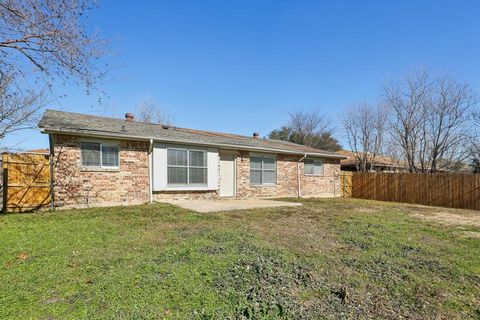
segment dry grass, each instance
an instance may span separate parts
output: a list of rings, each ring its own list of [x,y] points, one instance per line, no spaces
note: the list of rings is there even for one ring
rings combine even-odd
[[[480,239],[480,232],[474,231],[461,231],[457,234],[461,237],[472,238],[476,239]]]
[[[476,211],[464,210],[454,210],[448,211],[442,210],[432,209],[429,211],[424,211],[416,213],[412,213],[412,216],[423,220],[430,221],[451,226],[455,226],[480,227],[480,212]]]

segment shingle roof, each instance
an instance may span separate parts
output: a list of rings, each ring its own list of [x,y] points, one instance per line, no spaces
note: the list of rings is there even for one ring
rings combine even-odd
[[[373,160],[373,165],[379,166],[383,166],[403,168],[407,166],[405,162],[391,157],[380,155],[376,155],[374,161]],[[346,156],[348,158],[341,160],[341,164],[344,165],[356,165],[357,163],[355,152],[346,150],[341,150],[336,152],[337,154]]]
[[[320,156],[340,159],[345,157],[337,154],[285,141],[270,139],[255,139],[251,137],[233,134],[181,128],[172,126],[166,127],[159,124],[155,124],[133,121],[126,121],[122,119],[52,110],[46,110],[38,125],[44,133],[59,133],[85,135],[103,137],[114,137],[146,140],[151,139],[158,141],[180,143],[188,143],[209,146],[215,146],[247,150],[274,151],[281,153],[304,154],[315,156]]]

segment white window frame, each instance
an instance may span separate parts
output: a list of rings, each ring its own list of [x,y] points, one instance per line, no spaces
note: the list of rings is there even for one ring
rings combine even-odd
[[[115,170],[116,168],[118,171],[120,164],[120,148],[119,143],[115,142],[109,142],[94,140],[83,140],[81,141],[80,142],[80,164],[82,168],[90,168],[107,169],[105,170],[111,169]],[[84,165],[83,163],[83,159],[82,144],[84,143],[92,143],[99,144],[100,146],[100,166],[88,165]],[[103,146],[116,147],[117,147],[118,161],[118,165],[116,166],[104,166],[103,163]]]
[[[166,167],[167,179],[167,187],[171,188],[180,187],[208,187],[208,153],[206,150],[194,149],[190,148],[166,147],[167,153]],[[183,168],[187,167],[187,184],[182,184],[178,183],[172,184],[168,182],[168,168],[170,167]],[[168,151],[170,150],[187,151],[187,166],[173,165],[168,165]],[[206,183],[190,183],[190,168],[206,169]],[[201,152],[205,154],[205,158],[206,162],[204,166],[200,167],[201,166],[190,166],[190,151]]]
[[[324,175],[324,171],[325,169],[324,164],[325,164],[323,159],[306,158],[305,160],[306,160],[310,160],[314,162],[312,163],[313,167],[313,171],[314,173],[315,162],[320,162],[321,164],[322,169],[322,173],[317,174],[313,173],[306,173],[305,170],[306,166],[305,165],[305,161],[304,162],[304,175],[307,176],[322,176]]]
[[[277,184],[277,158],[275,155],[259,154],[251,154],[250,157],[250,185],[255,186],[276,186]],[[273,171],[270,169],[263,169],[263,167],[264,163],[263,158],[273,158],[274,162],[274,170],[273,168],[274,176],[274,182],[272,183],[264,183],[263,180],[263,171]],[[261,183],[252,183],[251,178],[251,173],[252,169],[251,165],[251,158],[253,157],[262,158],[261,169],[253,169],[255,171],[260,171],[261,173]]]

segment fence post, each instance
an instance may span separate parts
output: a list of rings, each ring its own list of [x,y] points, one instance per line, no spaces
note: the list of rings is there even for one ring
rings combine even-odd
[[[2,173],[3,185],[3,189],[2,191],[3,193],[2,198],[3,196],[2,203],[2,212],[5,213],[7,212],[8,193],[8,168],[3,168]]]
[[[53,167],[53,157],[51,153],[49,156],[49,172],[50,178],[49,184],[50,190],[50,209],[53,210],[55,209],[54,198],[54,186]]]
[[[55,182],[54,177],[54,167],[55,163],[54,162],[55,152],[52,133],[48,135],[49,141],[49,172],[50,178],[49,176],[50,182],[49,180],[50,190],[50,208],[51,210],[55,210],[55,203],[54,186]]]
[[[3,154],[2,157],[2,183],[3,187],[2,194],[2,212],[5,213],[7,212],[8,192],[8,154]]]

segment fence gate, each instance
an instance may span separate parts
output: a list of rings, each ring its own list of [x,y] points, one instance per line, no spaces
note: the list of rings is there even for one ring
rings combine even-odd
[[[2,174],[3,186],[3,212],[7,212],[11,211],[18,212],[32,211],[48,207],[50,204],[50,175],[49,156],[45,154],[38,154],[24,153],[16,154],[4,153],[2,156],[3,176]]]
[[[353,172],[343,171],[341,172],[340,173],[340,185],[341,193],[342,197],[351,197],[352,195],[352,180]]]

